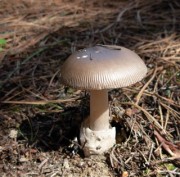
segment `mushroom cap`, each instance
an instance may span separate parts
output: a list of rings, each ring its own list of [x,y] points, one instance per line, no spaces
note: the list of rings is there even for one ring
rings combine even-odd
[[[63,65],[61,71],[61,78],[63,83],[72,87],[90,90],[96,90],[116,88],[125,87],[133,84],[141,80],[145,76],[147,72],[147,68],[143,61],[137,54],[130,50],[126,48],[118,46],[102,45],[96,45],[96,46],[77,51],[68,57],[68,58]]]

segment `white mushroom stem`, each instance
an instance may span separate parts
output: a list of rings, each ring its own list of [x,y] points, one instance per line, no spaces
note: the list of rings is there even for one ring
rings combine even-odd
[[[108,130],[110,128],[109,119],[109,113],[108,96],[108,91],[106,90],[91,90],[90,93],[90,114],[89,121],[90,125],[89,125],[91,130],[99,131],[102,130]]]
[[[84,151],[85,156],[89,156],[93,154],[101,154],[105,152],[111,148],[115,143],[116,142],[115,137],[115,127],[111,127],[109,121],[109,114],[108,95],[108,91],[106,90],[96,91],[98,90],[94,90],[90,92],[90,116],[84,120],[81,126],[80,133],[80,141]]]

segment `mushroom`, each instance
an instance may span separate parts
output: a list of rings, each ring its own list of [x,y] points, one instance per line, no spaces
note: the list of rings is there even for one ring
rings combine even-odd
[[[125,87],[133,84],[139,81],[146,75],[147,71],[146,66],[142,60],[137,54],[130,50],[126,48],[118,46],[102,45],[96,45],[96,46],[77,51],[71,55],[69,57],[62,66],[61,75],[62,82],[67,85],[71,86],[75,88],[85,89],[90,91],[90,116],[86,118],[83,122],[81,126],[80,133],[80,141],[84,151],[85,156],[88,156],[92,154],[101,154],[105,152],[113,146],[116,142],[115,138],[116,134],[115,131],[115,127],[111,127],[110,122],[109,108],[108,99],[108,91],[109,89]]]

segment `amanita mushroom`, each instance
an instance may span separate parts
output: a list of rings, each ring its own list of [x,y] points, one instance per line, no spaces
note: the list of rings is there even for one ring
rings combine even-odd
[[[105,152],[113,146],[116,142],[115,137],[115,127],[111,127],[110,122],[109,110],[108,97],[108,90],[110,89],[124,87],[131,85],[139,81],[146,75],[147,71],[146,65],[144,63],[138,55],[132,51],[126,48],[117,46],[98,45],[78,51],[70,55],[62,67],[61,74],[61,78],[63,83],[72,87],[75,88],[85,89],[90,91],[90,116],[85,119],[81,126],[80,135],[80,140],[83,147],[84,153],[86,157],[92,154],[101,154]]]

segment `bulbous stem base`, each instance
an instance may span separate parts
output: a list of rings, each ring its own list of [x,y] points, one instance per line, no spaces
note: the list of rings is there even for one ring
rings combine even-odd
[[[80,131],[80,141],[83,148],[84,154],[86,156],[88,156],[98,154],[102,154],[110,149],[116,142],[115,138],[116,134],[116,132],[115,127],[111,127],[107,130],[98,130],[100,131],[91,130],[89,127],[89,120],[88,118],[82,123]]]

